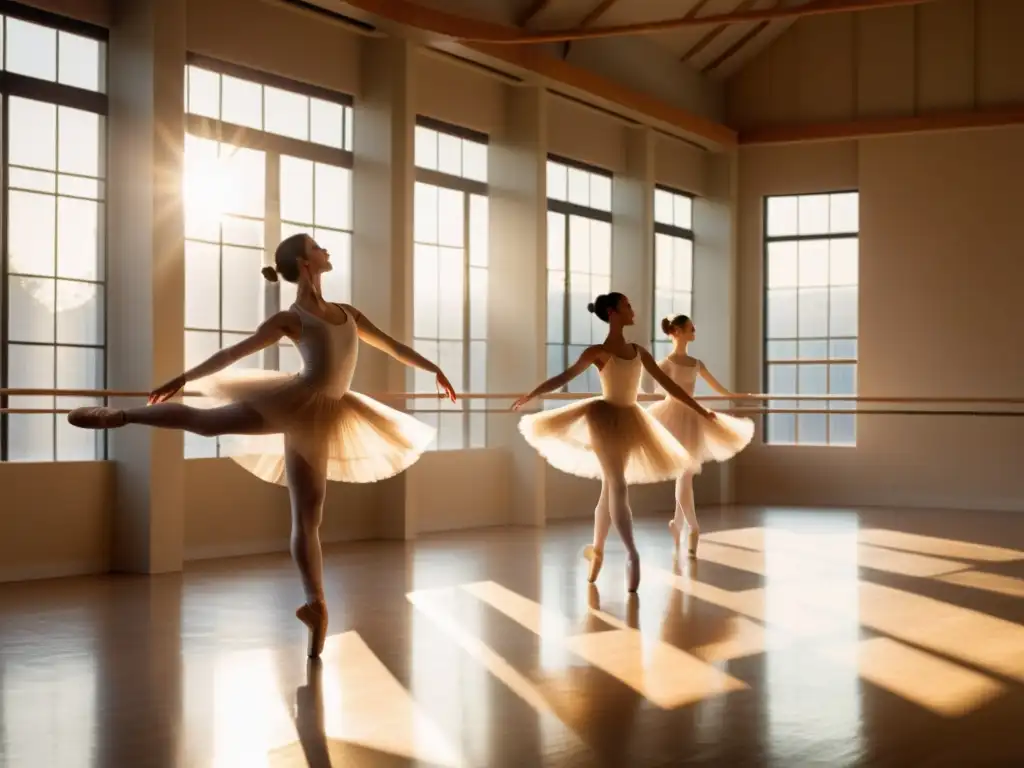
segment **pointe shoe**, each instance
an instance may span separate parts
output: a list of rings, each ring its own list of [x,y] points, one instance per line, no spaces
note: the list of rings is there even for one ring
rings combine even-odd
[[[118,428],[125,425],[126,419],[124,411],[115,408],[93,406],[77,408],[71,411],[67,417],[68,422],[73,426],[88,429],[100,430]]]
[[[634,593],[637,591],[640,581],[640,563],[638,557],[631,557],[627,556],[626,567],[627,592]]]
[[[591,544],[584,548],[584,558],[589,561],[590,567],[588,577],[588,582],[592,583],[596,582],[603,563],[603,552],[595,549]]]
[[[699,531],[690,530],[688,534],[688,554],[691,559],[696,559],[699,536]]]
[[[304,604],[295,613],[296,617],[309,628],[308,649],[308,658],[315,659],[320,657],[325,643],[328,620],[326,604],[320,600],[316,602]]]

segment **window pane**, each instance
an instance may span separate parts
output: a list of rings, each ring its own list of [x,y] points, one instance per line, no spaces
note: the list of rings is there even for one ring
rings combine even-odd
[[[220,210],[226,185],[224,176],[221,172],[218,156],[219,151],[217,142],[186,134],[184,148],[183,198],[185,222],[185,237],[190,238],[217,241],[220,236]]]
[[[9,300],[8,304],[9,340],[15,341],[53,343],[55,338],[56,283],[51,279],[28,278],[11,276],[9,282]]]
[[[57,176],[53,172],[29,170],[13,167],[8,171],[8,188],[13,188],[51,193],[55,193],[57,189]]]
[[[547,217],[547,269],[563,270],[567,267],[566,240],[566,215],[548,211]]]
[[[815,364],[798,365],[798,388],[797,393],[801,395],[829,395],[827,378],[828,366]],[[823,402],[805,401],[805,406],[812,409],[819,409],[823,407]]]
[[[441,247],[439,251],[439,339],[462,339],[464,332],[465,279],[464,272],[464,258],[462,249]]]
[[[591,265],[590,270],[593,274],[611,276],[612,239],[611,224],[603,221],[590,221],[590,247]]]
[[[766,351],[767,360],[771,361],[780,360],[791,360],[796,359],[797,353],[797,343],[794,341],[768,341]]]
[[[798,315],[799,319],[799,336],[822,337],[827,337],[829,330],[829,302],[828,289],[802,289],[798,291],[799,297]]]
[[[856,395],[856,365],[852,364],[836,364],[829,367],[829,394],[834,395]]]
[[[344,149],[343,122],[344,109],[342,105],[316,98],[310,98],[310,138],[312,142],[339,149]]]
[[[102,287],[94,283],[87,283],[59,280],[56,287],[57,329],[57,343],[101,345],[104,343],[105,329],[104,297]]]
[[[829,230],[829,195],[806,195],[799,198],[799,223],[798,234],[807,235],[826,234]]]
[[[773,364],[768,366],[768,393],[785,395],[798,394],[797,387],[797,370],[798,366],[794,365]]]
[[[564,363],[564,347],[560,344],[549,344],[547,347],[547,376],[552,377],[564,371],[566,367]],[[547,402],[551,403],[558,402],[553,400]]]
[[[469,389],[473,392],[485,392],[487,388],[487,346],[485,341],[473,341],[470,346],[470,374]],[[474,407],[481,408],[486,407],[486,401],[470,401]]]
[[[796,290],[769,290],[767,297],[767,334],[769,338],[792,338],[797,336],[797,301]]]
[[[105,65],[102,42],[63,31],[59,33],[59,83],[97,92],[103,92],[105,88],[104,76]]]
[[[488,156],[487,145],[473,141],[463,140],[462,145],[463,157],[462,162],[463,174],[465,178],[471,179],[482,182],[486,182],[488,177],[487,170]]]
[[[465,391],[465,384],[463,372],[464,348],[464,343],[460,341],[441,341],[438,345],[439,354],[437,360],[438,364],[448,377],[456,391]],[[436,391],[436,378],[431,375],[431,391]],[[447,406],[454,409],[461,409],[461,404],[453,404],[449,402]]]
[[[264,127],[267,132],[304,141],[309,139],[309,114],[310,110],[309,97],[269,86],[263,86]]]
[[[589,174],[577,168],[567,167],[568,183],[568,202],[583,206],[589,206],[590,203]]]
[[[55,262],[56,198],[52,196],[11,190],[9,194],[8,246],[10,271],[14,273],[51,276],[55,274]]]
[[[816,287],[823,287],[829,285],[829,242],[825,240],[800,241],[798,248],[799,256],[799,284],[801,288]]]
[[[823,414],[800,414],[797,418],[798,442],[802,445],[823,445],[827,444],[827,416]]]
[[[57,347],[56,352],[56,388],[94,390],[104,388],[104,350],[69,347]],[[56,460],[94,460],[102,457],[102,433],[72,427],[64,417],[58,417],[56,421]],[[100,405],[99,399],[90,398],[57,398],[57,408],[69,408],[84,405]]]
[[[672,195],[669,191],[656,188],[654,194],[654,214],[656,222],[668,225],[672,225],[674,220],[674,213]]]
[[[414,249],[414,335],[418,337],[436,338],[439,334],[438,325],[438,288],[439,284],[438,267],[438,249],[434,246],[416,243]]]
[[[550,161],[547,161],[547,197],[554,200],[565,201],[567,198],[567,169],[564,165]]]
[[[611,211],[612,207],[612,179],[606,176],[598,174],[590,174],[590,207],[604,211]]]
[[[590,220],[576,215],[570,215],[569,220],[569,269],[573,272],[589,272],[591,268],[590,245]]]
[[[314,220],[313,211],[313,162],[289,156],[281,156],[280,161],[280,215],[283,220],[303,224],[312,225]]]
[[[470,195],[470,241],[469,246],[470,252],[469,257],[471,266],[487,267],[489,259],[489,205],[488,198],[481,195]]]
[[[684,238],[674,238],[674,257],[673,282],[672,287],[677,291],[692,291],[692,242]]]
[[[794,414],[768,414],[767,438],[768,444],[794,444],[796,440],[796,419]],[[792,408],[792,401],[773,401],[769,403],[769,408]]]
[[[349,229],[351,225],[351,171],[340,167],[317,163],[315,177],[315,225],[339,229]]]
[[[674,195],[673,203],[674,207],[674,222],[675,226],[686,229],[692,229],[692,215],[693,201],[690,197],[683,195]]]
[[[313,232],[316,242],[329,253],[332,266],[332,270],[322,275],[322,288],[325,297],[332,301],[344,303],[350,303],[352,298],[351,279],[351,234],[343,231],[321,229],[317,228]]]
[[[458,176],[462,174],[462,155],[461,140],[448,134],[437,132],[438,150],[438,171]]]
[[[57,32],[52,28],[6,16],[6,67],[8,71],[23,75],[53,82],[57,79]]]
[[[57,106],[11,95],[9,102],[9,160],[11,164],[46,170],[56,170],[57,128]]]
[[[858,240],[854,238],[843,238],[830,241],[830,277],[829,281],[832,286],[856,286],[858,282]]]
[[[221,75],[222,89],[222,119],[227,122],[260,130],[262,129],[262,86],[258,84],[226,75]]]
[[[419,182],[415,183],[414,202],[415,207],[414,216],[415,242],[436,244],[438,240],[438,188],[433,185]]]
[[[10,414],[8,418],[8,457],[14,461],[52,461],[54,457],[54,429],[55,423],[53,415],[22,415]],[[11,388],[28,388],[51,389],[55,387],[55,351],[52,347],[9,344],[7,351],[9,366],[8,380]],[[53,397],[12,397],[9,405],[13,408],[54,408]]]
[[[677,314],[674,310],[674,295],[672,291],[663,289],[659,289],[655,291],[654,301],[655,299],[655,317],[659,320],[666,317],[673,317]]]
[[[440,363],[439,344],[435,339],[414,339],[414,349],[427,359],[436,363]],[[428,372],[417,369],[414,372],[414,392],[421,393],[436,393],[436,377]],[[421,405],[430,402],[426,400],[420,400]],[[422,406],[430,409],[432,404]]]
[[[415,165],[431,170],[438,170],[438,135],[436,131],[420,126],[415,127]]]
[[[344,115],[344,149],[350,151],[354,151],[354,112],[353,108],[349,106],[345,106],[343,111]]]
[[[187,69],[188,85],[188,102],[187,109],[189,113],[216,119],[220,117],[220,74],[189,65]]]
[[[261,218],[265,215],[265,156],[262,151],[245,148],[238,148],[223,145],[222,150],[223,155],[222,166],[227,182],[222,209],[224,213]]]
[[[185,272],[186,285],[185,296],[185,325],[190,328],[219,329],[220,285],[220,270],[219,247],[212,244],[186,241],[185,246],[186,267]]]
[[[57,202],[57,274],[62,277],[86,280],[102,280],[102,264],[105,254],[103,242],[105,214],[103,205],[94,201],[60,197]]]
[[[853,336],[857,335],[858,315],[858,293],[857,288],[833,288],[830,292],[830,314],[829,321],[831,334],[837,336]]]
[[[224,246],[222,250],[222,271],[224,279],[222,286],[222,307],[221,328],[233,331],[254,332],[264,317],[264,281],[260,273],[263,255],[259,250]]]
[[[547,341],[553,343],[564,343],[564,312],[565,290],[565,272],[552,270],[548,272],[547,327]]]
[[[570,287],[569,305],[570,317],[570,333],[569,340],[571,344],[589,344],[591,340],[591,314],[586,307],[593,299],[594,293],[592,289],[590,275],[586,273],[572,272],[569,279]]]
[[[857,343],[856,339],[833,339],[830,343],[830,358],[841,358],[848,359],[857,357]]]
[[[768,277],[767,284],[769,288],[795,288],[798,283],[798,247],[796,241],[776,242],[767,244],[767,265]]]
[[[463,426],[465,416],[460,413],[439,414],[438,441],[438,450],[458,450],[464,447],[464,437]]]
[[[769,197],[767,203],[767,236],[772,237],[790,236],[798,234],[798,198],[793,196],[785,197]]]
[[[831,194],[830,205],[830,232],[835,233],[854,233],[859,231],[859,194],[853,191],[852,193]]]
[[[105,143],[105,123],[102,117],[93,113],[66,107],[60,107],[58,117],[59,132],[58,151],[58,170],[83,176],[100,177],[105,175],[101,167],[101,160]]]
[[[483,268],[470,268],[470,339],[487,339],[487,311],[488,271]]]
[[[464,193],[453,189],[438,188],[438,235],[439,243],[444,246],[461,247],[464,241],[465,216],[464,205]]]
[[[486,447],[486,433],[487,415],[479,413],[472,413],[468,416],[470,423],[470,448],[482,448]]]
[[[221,218],[221,240],[226,244],[241,246],[262,248],[264,243],[264,221],[256,219],[245,219],[226,215]]]
[[[827,350],[828,346],[826,340],[799,340],[799,358],[805,360],[820,360],[827,357]]]

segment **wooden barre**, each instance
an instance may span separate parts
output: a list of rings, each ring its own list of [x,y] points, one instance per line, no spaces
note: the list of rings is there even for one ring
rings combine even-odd
[[[912,397],[837,395],[810,395],[766,393],[727,395],[703,395],[694,397],[699,401],[763,400],[784,401],[832,401],[866,403],[905,403],[938,404],[942,403],[961,404],[972,403],[992,405],[1024,405],[1024,397],[999,398],[993,397]],[[0,396],[17,397],[132,398],[148,398],[149,392],[129,391],[106,389],[53,389],[31,388],[0,388]],[[368,393],[368,396],[381,400],[438,399],[444,396],[428,392],[400,393]],[[516,400],[525,393],[458,393],[459,400]],[[599,396],[600,393],[563,393],[548,393],[537,399],[550,400],[576,400]],[[637,399],[644,402],[653,402],[663,399],[666,395],[641,393]],[[184,397],[204,397],[201,393],[185,391]]]

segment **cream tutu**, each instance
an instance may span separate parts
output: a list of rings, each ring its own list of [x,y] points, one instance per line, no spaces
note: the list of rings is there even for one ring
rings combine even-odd
[[[640,358],[639,354],[628,360],[612,355],[601,371],[602,396],[591,398],[562,407],[524,416],[518,425],[525,439],[556,469],[580,477],[597,479],[603,477],[602,462],[623,468],[627,484],[655,483],[675,478],[683,472],[696,468],[698,464],[669,432],[643,409],[636,401],[641,371]]]
[[[714,422],[705,419],[674,398],[668,396],[648,408],[648,413],[666,428],[698,463],[727,461],[745,448],[752,441],[755,426],[752,420],[718,413]],[[692,396],[701,363],[689,366],[667,359],[660,363],[662,370],[685,391]]]
[[[297,374],[258,370],[224,372],[198,381],[193,386],[213,405],[244,403],[261,413],[273,434],[242,436],[242,449],[230,458],[264,481],[285,484],[285,446],[301,454],[314,467],[325,466],[328,480],[355,483],[368,483],[394,476],[414,464],[433,439],[436,431],[427,424],[348,389],[357,360],[358,338],[354,318],[346,312],[347,322],[337,326],[294,306],[303,326],[298,347],[305,363],[303,371]]]

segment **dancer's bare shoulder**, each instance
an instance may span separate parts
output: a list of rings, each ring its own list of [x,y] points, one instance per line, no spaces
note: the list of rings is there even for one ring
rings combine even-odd
[[[266,320],[263,325],[269,331],[275,331],[293,340],[298,339],[301,334],[301,320],[295,309],[286,309],[276,313]]]

